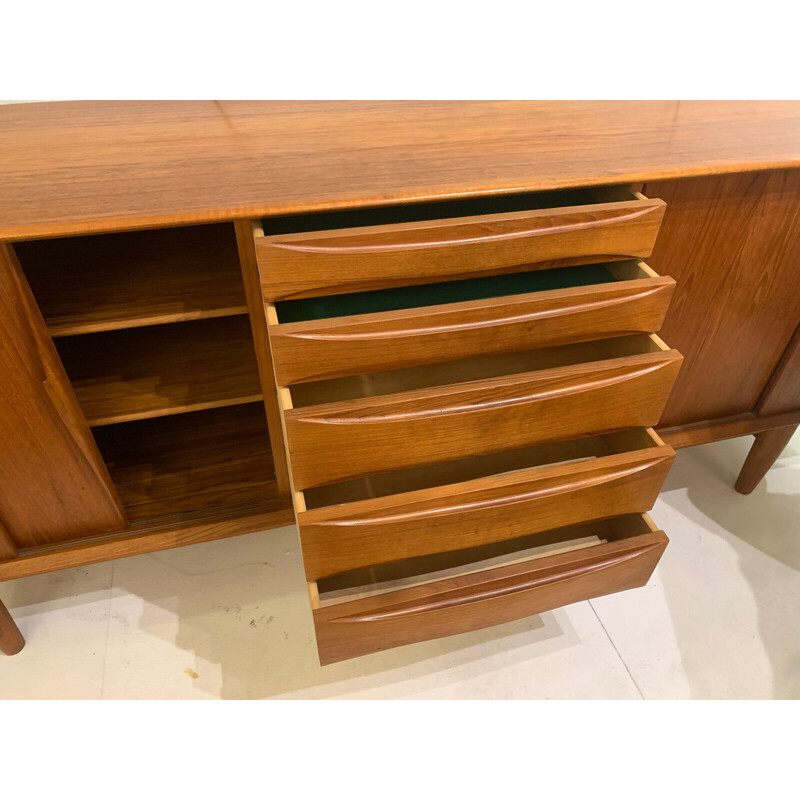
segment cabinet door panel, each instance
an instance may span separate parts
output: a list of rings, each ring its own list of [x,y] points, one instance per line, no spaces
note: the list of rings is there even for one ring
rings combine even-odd
[[[644,190],[665,199],[668,208],[650,262],[654,269],[677,280],[675,291],[660,335],[683,354],[684,362],[660,422],[662,428],[753,411],[800,320],[800,170],[794,169],[649,183]]]
[[[0,561],[4,561],[15,557],[18,553],[18,549],[15,542],[10,533],[0,520]]]
[[[800,325],[799,325],[776,370],[768,386],[760,400],[757,412],[764,416],[789,412],[800,408]]]
[[[94,533],[125,528],[126,518],[102,460],[11,248],[3,244],[0,248],[0,518],[9,540],[18,548],[68,540]],[[5,557],[13,556],[13,548],[8,546]]]

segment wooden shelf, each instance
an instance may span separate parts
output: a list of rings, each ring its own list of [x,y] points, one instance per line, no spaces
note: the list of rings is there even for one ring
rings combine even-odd
[[[206,320],[163,326],[72,337],[57,340],[57,347],[82,409],[90,425],[97,426],[250,402],[262,398],[249,316]]]
[[[26,242],[15,244],[15,250],[52,336],[57,337],[199,319],[244,314],[247,310],[233,227],[226,224],[187,227]]]
[[[95,437],[131,523],[184,520],[215,516],[225,513],[259,513],[279,508],[280,504],[269,443],[263,404],[259,402],[245,405],[106,427],[95,431]]]

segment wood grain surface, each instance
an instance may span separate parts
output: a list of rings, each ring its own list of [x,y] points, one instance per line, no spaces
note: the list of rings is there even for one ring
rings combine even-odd
[[[5,606],[0,601],[0,652],[6,655],[15,655],[23,649],[25,643],[22,635]]]
[[[583,600],[645,585],[668,543],[667,538],[661,531],[648,531],[640,534],[586,548],[455,576],[364,598],[320,607],[313,610],[320,661],[322,665],[407,644],[488,627]]]
[[[800,320],[798,320],[799,326],[790,342],[758,403],[757,412],[759,416],[766,416],[785,413],[800,409]],[[800,273],[796,279],[800,282]]]
[[[678,282],[661,333],[686,359],[660,422],[666,428],[754,411],[800,320],[800,170],[781,171],[702,178],[646,185],[645,190],[667,201],[667,212],[650,262],[655,270],[669,273]]]
[[[748,454],[734,488],[741,494],[748,494],[752,492],[783,451],[798,428],[798,424],[763,432],[756,434],[754,442]]]
[[[0,319],[3,325],[0,346],[0,519],[18,548],[75,538],[89,533],[120,529],[126,526],[125,514],[28,287],[10,248],[0,244]]]
[[[275,325],[269,328],[277,380],[282,385],[468,357],[481,354],[509,352],[640,332],[659,331],[674,288],[674,281],[667,277],[647,277],[641,272],[642,277],[611,283],[419,308]]]
[[[800,166],[800,103],[781,101],[368,101],[182,101],[91,101],[83,102],[0,106],[0,239],[20,239],[239,218],[466,195],[635,182],[692,175]]]
[[[262,279],[264,299],[270,302],[294,298],[309,297],[517,271],[521,264],[530,269],[571,264],[582,264],[650,256],[664,213],[663,201],[644,198],[564,207],[556,196],[552,207],[504,214],[492,214],[490,200],[485,214],[451,219],[432,218],[409,223],[259,236],[256,228],[254,241]]]
[[[246,316],[231,317],[64,338],[57,341],[57,347],[81,407],[90,425],[97,426],[250,402],[261,399],[261,389],[249,321]]]
[[[387,471],[596,433],[626,427],[655,425],[681,363],[681,355],[672,349],[522,373],[379,396],[313,405],[284,412],[289,460],[296,489]]]
[[[21,552],[17,558],[0,564],[0,581],[8,580],[131,556],[179,547],[286,526],[294,523],[294,511],[284,508],[266,512],[240,515],[229,511],[220,517],[213,517],[195,522],[179,521],[171,525],[147,526],[134,526],[130,530],[97,537],[89,537],[59,546],[31,548]]]
[[[16,557],[18,553],[18,549],[16,543],[7,528],[3,524],[1,519],[0,522],[0,562]]]
[[[261,298],[259,274],[254,247],[251,222],[244,220],[235,223],[235,233],[243,282],[246,298],[262,396],[266,414],[269,442],[272,455],[278,489],[282,501],[289,509],[292,505],[292,493],[282,429],[283,425],[277,394],[277,389],[264,305]]]
[[[94,431],[97,441],[131,522],[152,522],[158,520],[192,519],[198,515],[255,513],[275,509],[280,505],[263,409],[260,403],[243,405],[106,427]]]
[[[668,428],[659,428],[658,432],[665,442],[676,449],[704,444],[725,439],[755,434],[800,423],[800,408],[793,411],[775,415],[761,416],[751,413],[727,417]]]
[[[655,446],[642,450],[590,458],[574,464],[560,464],[496,475],[457,484],[450,484],[402,494],[298,512],[298,520],[306,577],[310,580],[368,566],[494,542],[595,519],[650,510],[676,454],[670,446]]]

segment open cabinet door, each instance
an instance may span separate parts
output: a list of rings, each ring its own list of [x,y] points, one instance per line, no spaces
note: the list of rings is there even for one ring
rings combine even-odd
[[[47,331],[46,326],[10,246],[0,244],[0,561],[12,559],[19,550],[81,538],[92,534],[126,528],[127,520],[114,487]]]

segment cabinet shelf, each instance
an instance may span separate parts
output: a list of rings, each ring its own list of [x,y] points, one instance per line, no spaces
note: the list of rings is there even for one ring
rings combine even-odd
[[[225,513],[257,513],[278,509],[280,505],[262,403],[244,405],[105,427],[95,431],[95,438],[129,519],[132,524],[169,522],[221,515]]]
[[[56,340],[58,350],[87,421],[92,427],[251,402],[262,398],[249,317],[230,317],[90,335],[77,336]]]
[[[52,337],[61,337],[182,321],[246,314],[247,310],[233,229],[228,225],[197,226],[17,243],[15,250]]]

